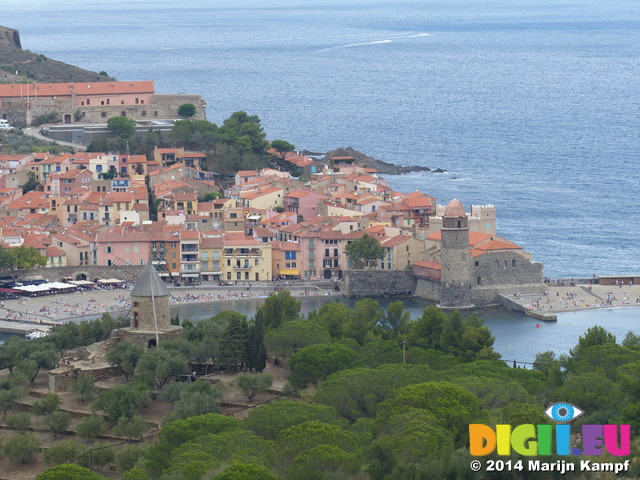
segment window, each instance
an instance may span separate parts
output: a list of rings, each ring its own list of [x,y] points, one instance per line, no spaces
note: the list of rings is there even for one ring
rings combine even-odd
[[[231,280],[231,272],[227,272],[227,280]]]
[[[139,252],[139,248],[138,246],[134,246],[133,251],[133,253],[137,253]]]
[[[147,113],[147,111],[146,110],[142,110],[141,112],[141,116],[144,117],[146,117]]]
[[[202,251],[201,254],[201,260],[206,261],[204,260],[208,260],[208,252],[206,251]]]
[[[231,260],[229,259],[227,259],[227,266],[231,266]]]
[[[101,112],[101,116],[102,118],[106,118],[107,116],[107,112],[103,112],[105,111]]]
[[[111,254],[112,252],[112,248],[111,246],[107,246],[106,248],[106,252],[107,254]]]
[[[255,266],[259,266],[259,261],[260,260],[256,259],[253,261],[255,262]]]
[[[308,257],[309,259],[313,259],[314,257],[314,250],[309,250],[308,253]]]
[[[241,280],[242,278],[242,272],[237,272],[237,280]]]
[[[477,277],[477,285],[481,285],[481,277]]]
[[[234,219],[237,218],[237,213],[230,213],[230,218]]]
[[[130,247],[126,246],[128,247],[125,247],[125,253],[130,253]]]
[[[154,117],[158,117],[158,111],[154,111]]]
[[[334,249],[334,256],[338,256],[338,249]]]
[[[171,266],[172,264],[172,269],[176,269],[177,267],[176,268],[176,263],[172,263]]]
[[[212,259],[215,260],[219,260],[220,256],[220,252],[219,251],[216,251],[212,252]]]
[[[309,263],[309,268],[311,269],[315,269],[315,260],[310,260]]]
[[[479,262],[477,261],[473,264],[475,264],[475,266],[479,266]]]
[[[328,257],[330,253],[330,250],[329,249],[325,249],[325,257]]]
[[[309,248],[314,248],[314,239],[309,239],[309,243],[308,244]]]
[[[514,258],[512,261],[512,268],[516,268],[516,261]]]

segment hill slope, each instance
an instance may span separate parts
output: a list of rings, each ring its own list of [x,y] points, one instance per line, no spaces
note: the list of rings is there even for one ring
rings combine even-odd
[[[0,83],[24,82],[49,83],[109,81],[114,79],[108,76],[82,69],[65,63],[50,59],[43,55],[34,53],[20,48],[21,42],[17,31],[0,26]]]

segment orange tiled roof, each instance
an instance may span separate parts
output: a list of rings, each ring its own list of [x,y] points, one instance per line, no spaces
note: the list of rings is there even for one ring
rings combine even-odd
[[[154,81],[119,82],[113,81],[111,82],[90,82],[68,83],[50,83],[28,84],[0,84],[0,98],[7,98],[24,97],[28,96],[35,97],[70,96],[74,90],[76,95],[86,96],[87,95],[111,95],[143,93],[150,94],[154,94]]]

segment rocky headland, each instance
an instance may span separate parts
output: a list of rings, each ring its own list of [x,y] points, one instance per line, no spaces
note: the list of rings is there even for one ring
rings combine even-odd
[[[379,174],[396,175],[414,172],[423,171],[437,173],[443,173],[446,171],[438,168],[434,169],[423,166],[400,166],[388,163],[367,155],[351,147],[346,147],[330,151],[326,153],[319,153],[306,151],[300,152],[315,158],[318,162],[329,165],[332,158],[342,156],[355,157],[357,164],[365,166],[367,168],[375,168]]]

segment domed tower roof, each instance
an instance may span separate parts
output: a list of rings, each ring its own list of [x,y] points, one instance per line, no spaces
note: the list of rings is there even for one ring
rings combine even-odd
[[[149,263],[142,272],[131,292],[131,296],[134,297],[168,296],[169,293],[164,283],[151,263]]]
[[[452,199],[448,204],[445,209],[443,217],[466,217],[466,213],[464,208],[460,201],[456,199]]]

